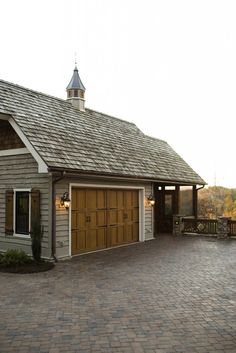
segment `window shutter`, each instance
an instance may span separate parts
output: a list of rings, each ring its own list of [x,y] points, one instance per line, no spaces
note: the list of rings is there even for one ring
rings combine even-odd
[[[38,190],[32,189],[31,194],[31,229],[32,231],[33,224],[38,222],[40,225],[40,191]]]
[[[14,193],[13,190],[6,190],[6,200],[5,217],[5,234],[9,235],[13,235],[13,197]]]

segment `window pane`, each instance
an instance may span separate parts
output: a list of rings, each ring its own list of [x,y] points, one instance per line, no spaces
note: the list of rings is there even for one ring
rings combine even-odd
[[[179,213],[182,215],[189,216],[193,215],[193,195],[192,186],[186,186],[184,187],[180,187],[179,206]]]
[[[167,216],[171,216],[173,214],[172,199],[172,195],[170,194],[165,194],[165,215]]]
[[[16,192],[16,228],[15,232],[18,234],[29,234],[29,192]]]

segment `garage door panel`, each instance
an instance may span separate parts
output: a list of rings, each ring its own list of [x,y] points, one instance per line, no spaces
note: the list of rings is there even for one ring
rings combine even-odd
[[[114,208],[116,209],[117,207],[117,191],[112,190],[108,190],[110,191],[107,191],[108,207],[109,208],[111,209]]]
[[[77,234],[78,232],[77,231],[73,231],[71,232],[72,242],[72,255],[76,254],[78,247],[77,238],[78,240],[78,234]]]
[[[122,225],[117,227],[117,233],[118,231],[117,236],[117,238],[118,244],[122,244],[125,243],[124,230],[124,226]]]
[[[71,225],[72,229],[76,229],[77,227],[77,215],[78,215],[76,211],[72,211],[71,220]]]
[[[96,250],[97,241],[96,238],[96,230],[90,229],[92,230],[87,231],[86,234],[86,249],[87,251]]]
[[[132,208],[132,198],[133,192],[131,191],[127,191],[125,194],[125,206],[128,208]]]
[[[124,221],[124,210],[122,209],[123,210],[118,210],[117,213],[117,222],[118,224],[122,224]]]
[[[103,226],[105,227],[107,223],[107,218],[106,211],[102,210],[99,210],[97,213],[97,226],[99,227]]]
[[[124,191],[117,191],[117,208],[120,209],[124,208]]]
[[[72,196],[76,201],[72,199],[72,254],[86,252],[105,248],[133,242],[138,240],[139,222],[139,210],[138,206],[139,194],[137,190],[124,190],[90,189],[72,189]]]
[[[139,193],[135,192],[133,192],[132,197],[132,206],[135,207],[139,207]]]
[[[77,202],[76,203],[76,208],[79,210],[84,210],[86,207],[86,191],[82,189],[83,190],[76,190],[75,193]],[[73,192],[72,194],[72,204],[73,202]]]
[[[93,229],[97,227],[97,212],[95,211],[90,211],[86,217],[87,225],[87,227]]]
[[[77,249],[81,249],[83,252],[86,248],[86,232],[85,230],[83,231],[79,231],[77,232],[78,236],[77,243]]]
[[[107,231],[107,230],[105,227],[103,228],[98,229],[97,234],[97,249],[102,249],[106,247],[106,243],[107,235],[106,237]]]
[[[87,189],[86,196],[86,201],[87,211],[92,210],[97,208],[97,191],[95,190],[91,190]]]
[[[117,243],[117,228],[115,227],[110,227],[109,229],[108,244],[109,247],[115,246]]]
[[[77,225],[78,229],[82,229],[80,228],[85,229],[86,227],[86,213],[84,212],[80,213],[77,213]]]
[[[133,212],[132,218],[134,222],[138,222],[139,218],[139,210],[140,209],[137,208],[133,209],[132,214]]]
[[[133,224],[126,224],[125,227],[125,238],[127,242],[132,242],[133,240]]]
[[[108,225],[114,225],[118,223],[118,211],[116,210],[109,210],[108,213],[109,216],[107,221]]]
[[[100,209],[106,209],[107,206],[105,205],[107,204],[106,201],[106,191],[104,190],[98,190],[97,193],[97,208]]]

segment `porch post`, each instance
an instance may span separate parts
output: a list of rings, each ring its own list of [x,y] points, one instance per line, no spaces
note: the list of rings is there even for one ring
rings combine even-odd
[[[175,205],[174,212],[175,214],[179,214],[179,199],[180,187],[181,186],[177,185],[175,187]]]
[[[183,223],[182,218],[184,218],[180,215],[174,215],[173,218],[173,235],[181,235],[183,230]]]
[[[228,236],[228,222],[230,219],[230,217],[226,217],[222,216],[217,218],[218,222],[217,233],[217,238],[222,239],[227,238]]]
[[[198,194],[197,190],[196,185],[193,185],[193,191],[192,189],[193,193],[193,215],[197,220],[198,214]]]

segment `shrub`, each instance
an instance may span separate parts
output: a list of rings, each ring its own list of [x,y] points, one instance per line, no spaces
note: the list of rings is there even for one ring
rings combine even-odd
[[[41,250],[42,248],[41,243],[43,235],[43,227],[41,227],[39,222],[35,222],[32,227],[31,237],[32,241],[31,246],[32,250],[32,254],[35,261],[38,262],[41,260]]]
[[[6,266],[17,266],[27,264],[31,262],[32,262],[32,260],[23,250],[15,249],[8,249],[5,254],[3,254],[0,258],[0,263]]]

